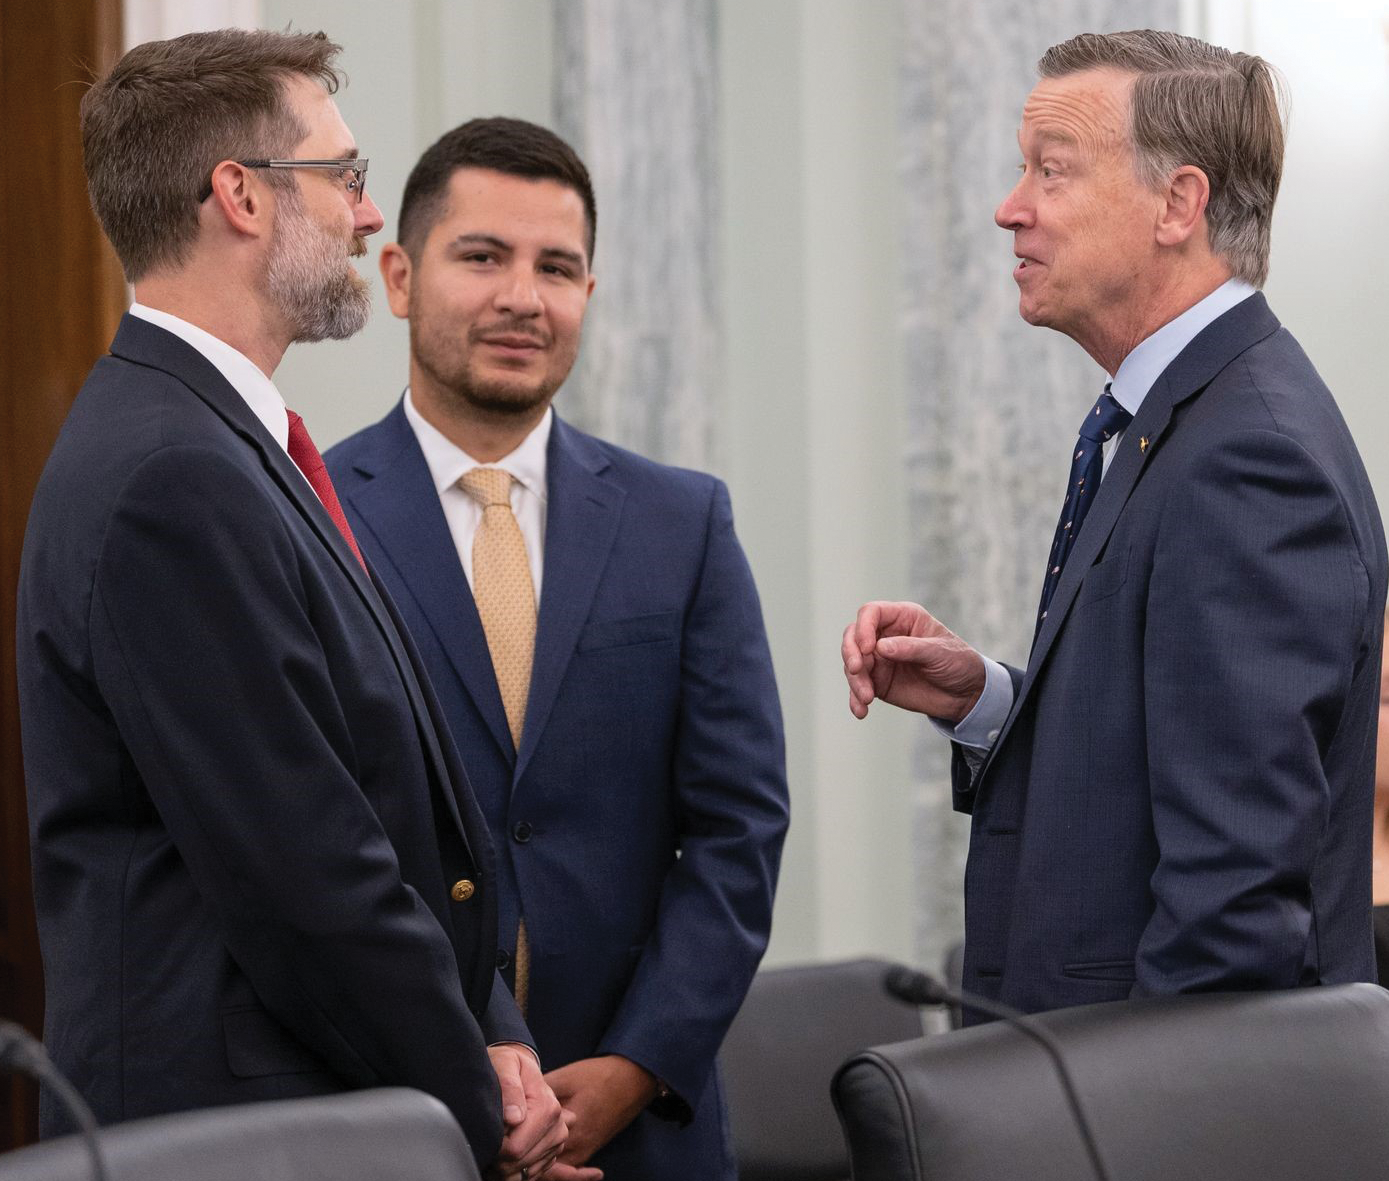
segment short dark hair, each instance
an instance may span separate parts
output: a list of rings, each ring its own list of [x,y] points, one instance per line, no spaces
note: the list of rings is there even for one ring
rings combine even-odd
[[[1108,34],[1083,34],[1049,49],[1037,65],[1042,78],[1055,78],[1091,69],[1111,68],[1136,75],[1130,105],[1130,138],[1141,178],[1153,186],[1162,184],[1179,167],[1190,165],[1203,170],[1211,187],[1206,213],[1211,249],[1229,264],[1235,276],[1259,288],[1267,277],[1273,208],[1281,181],[1285,130],[1280,104],[1280,78],[1264,58],[1219,48],[1197,39],[1166,31],[1137,30]]]
[[[285,101],[285,84],[296,75],[318,80],[333,94],[341,81],[333,63],[341,48],[321,33],[225,29],[139,44],[83,96],[80,111],[84,163],[92,206],[131,283],[155,268],[182,264],[198,235],[200,197],[216,164],[225,159],[287,156],[307,133]]]
[[[502,117],[472,119],[440,137],[421,157],[407,178],[398,223],[398,240],[413,258],[442,212],[450,179],[458,169],[479,168],[524,178],[552,180],[575,191],[584,203],[586,248],[591,266],[596,238],[596,204],[588,170],[570,145],[549,129],[524,120]]]

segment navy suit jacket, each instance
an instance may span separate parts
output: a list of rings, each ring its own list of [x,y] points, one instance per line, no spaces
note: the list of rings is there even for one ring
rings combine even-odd
[[[1157,380],[1122,439],[1074,547],[1024,672],[1014,670],[1015,704],[987,760],[974,778],[956,751],[956,805],[973,814],[966,878],[965,986],[1029,1011],[1145,995],[1375,980],[1370,913],[1370,834],[1386,569],[1385,541],[1373,494],[1344,420],[1304,353],[1257,294],[1227,312],[1200,333]]]
[[[491,842],[410,641],[297,469],[215,367],[184,341],[130,315],[76,400],[36,490],[24,548],[18,603],[18,667],[36,899],[47,985],[46,1046],[104,1123],[189,1108],[388,1084],[410,1085],[440,1097],[457,1117],[481,1161],[494,1157],[501,1133],[499,1092],[483,1041],[527,1036],[494,967],[497,895]],[[467,902],[451,901],[450,884],[466,877],[477,889]],[[44,1108],[45,1131],[56,1129],[53,1107]]]
[[[426,462],[400,404],[389,416],[328,452],[329,468],[353,527],[418,642],[499,849],[501,942],[509,950],[523,909],[531,951],[528,1018],[546,1070],[595,1053],[621,1053],[655,1073],[688,1105],[689,1127],[644,1114],[595,1159],[612,1180],[713,1181],[734,1176],[714,1056],[764,951],[787,812],[781,718],[757,594],[734,531],[727,490],[713,477],[658,465],[554,421],[549,444],[544,566],[531,687],[520,751],[513,749],[482,626]]]

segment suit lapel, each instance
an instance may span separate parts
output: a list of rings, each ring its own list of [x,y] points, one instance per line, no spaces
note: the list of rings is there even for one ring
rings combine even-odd
[[[1125,505],[1168,428],[1176,406],[1199,393],[1234,358],[1281,327],[1261,294],[1255,294],[1225,313],[1200,332],[1157,379],[1124,434],[1067,563],[1029,657],[1028,666],[1008,718],[975,781],[979,783],[994,761],[994,754],[1002,748],[1036,682],[1086,576],[1113,531]]]
[[[410,655],[406,650],[393,613],[371,577],[363,569],[302,473],[217,368],[192,346],[156,325],[127,314],[122,320],[110,352],[139,364],[159,368],[182,381],[256,451],[270,476],[297,509],[302,518],[331,554],[368,610],[390,650],[404,684],[426,749],[440,784],[451,782]],[[457,820],[456,804],[450,798],[449,803]]]
[[[255,450],[269,474],[297,509],[301,517],[333,557],[388,637],[393,629],[382,606],[379,594],[304,476],[282,447],[273,439],[251,409],[215,366],[193,347],[166,330],[128,313],[123,319],[110,349],[113,355],[160,369],[179,379]]]
[[[438,643],[508,762],[514,758],[514,749],[480,617],[460,563],[430,471],[400,403],[374,433],[373,448],[354,463],[358,471],[369,478],[347,495],[353,508],[366,525],[428,623]]]
[[[607,458],[592,441],[555,417],[547,455],[547,516],[542,590],[529,698],[516,771],[518,781],[539,741],[590,609],[616,536],[626,492],[600,475],[608,466]]]

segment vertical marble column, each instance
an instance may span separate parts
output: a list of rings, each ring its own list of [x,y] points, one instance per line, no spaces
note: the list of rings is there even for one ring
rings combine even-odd
[[[1054,332],[1026,325],[1018,318],[1011,237],[993,224],[992,211],[1016,181],[1016,130],[1023,101],[1036,79],[1035,63],[1048,46],[1081,32],[1178,26],[1178,0],[1056,0],[1041,6],[1017,0],[905,0],[901,101],[904,281],[903,328],[907,409],[905,465],[908,484],[912,586],[921,603],[982,650],[1008,663],[1025,664],[1046,552],[1055,524],[1076,426],[1103,385],[1104,375],[1076,344]],[[917,957],[932,968],[962,931],[962,881],[969,825],[950,808],[947,744],[923,726],[913,763],[917,795],[914,830]]]
[[[717,466],[714,399],[720,382],[720,343],[717,314],[718,211],[715,0],[555,0],[555,127],[582,154],[593,178],[598,208],[598,238],[594,263],[598,284],[588,315],[580,360],[560,398],[559,411],[584,428],[662,461],[704,468]]]

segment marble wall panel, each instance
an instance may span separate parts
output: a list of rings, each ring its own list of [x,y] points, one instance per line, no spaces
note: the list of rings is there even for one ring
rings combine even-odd
[[[555,127],[583,156],[593,178],[598,208],[598,238],[593,269],[599,282],[588,315],[580,360],[561,397],[559,411],[584,428],[659,460],[708,469],[718,465],[713,401],[720,377],[720,338],[717,315],[718,239],[716,8],[713,0],[555,0]]]

